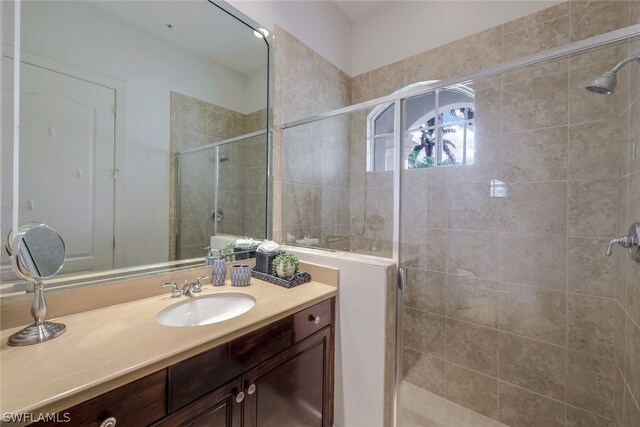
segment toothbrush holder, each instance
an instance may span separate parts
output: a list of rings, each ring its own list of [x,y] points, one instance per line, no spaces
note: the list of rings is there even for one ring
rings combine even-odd
[[[249,286],[251,279],[251,266],[247,265],[233,265],[231,268],[231,286]]]
[[[214,259],[212,262],[212,282],[213,286],[221,286],[225,285],[226,273],[226,262],[224,258],[219,259]]]

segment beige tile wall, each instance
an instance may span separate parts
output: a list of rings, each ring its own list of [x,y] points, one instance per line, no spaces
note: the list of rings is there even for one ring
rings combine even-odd
[[[640,175],[633,169],[634,125],[640,121],[637,96],[638,64],[621,72],[618,90],[613,98],[587,93],[582,87],[595,77],[637,49],[638,41],[613,45],[473,83],[476,94],[476,161],[475,165],[408,171],[403,176],[403,253],[409,269],[404,319],[404,379],[506,425],[619,425],[634,425],[630,420],[637,419],[640,373],[638,351],[640,330],[628,304],[633,305],[633,286],[640,288],[640,274],[633,277],[637,264],[604,256],[608,239],[626,230],[631,222],[640,220],[640,211],[630,207],[640,194]],[[582,22],[602,8],[602,3],[577,4],[564,4],[503,26],[502,45],[493,46],[507,60],[594,34],[596,22],[572,31],[571,21]],[[539,48],[507,44],[508,30],[533,35],[528,42],[540,37]],[[603,32],[628,23],[627,15],[607,14],[599,22]],[[499,179],[507,184],[508,198],[490,198],[490,179]],[[396,67],[390,67],[388,76],[400,76],[394,89],[409,82]],[[480,57],[469,39],[466,57]],[[611,7],[626,14],[630,5],[617,2]],[[359,91],[357,81],[365,78],[354,78],[354,95]],[[489,30],[480,36],[492,41]],[[465,73],[474,67],[465,61]],[[374,174],[365,175],[365,186]],[[552,32],[546,26],[555,21]],[[628,218],[621,215],[628,208]]]
[[[266,124],[266,108],[246,115],[191,97],[175,92],[171,92],[170,225],[170,260],[177,259],[176,243],[180,244],[180,258],[202,256],[215,227],[209,216],[214,207],[213,193],[216,167],[214,150],[184,155],[180,167],[181,189],[180,201],[176,198],[177,168],[176,152],[223,140],[265,128]],[[265,215],[266,191],[266,150],[265,137],[255,137],[225,146],[221,149],[220,155],[229,159],[219,164],[219,208],[224,212],[224,219],[218,226],[218,232],[261,237],[265,235],[266,221]],[[178,216],[181,220],[179,230]],[[175,238],[178,234],[180,242]]]
[[[308,236],[339,246],[348,235],[349,171],[349,118],[340,117],[296,128],[280,131],[278,126],[288,122],[348,105],[351,99],[351,79],[335,66],[282,29],[276,26],[275,34],[276,38],[274,123],[276,130],[274,141],[274,203],[273,218],[274,240],[285,241],[288,234],[296,240]]]
[[[403,180],[403,251],[410,281],[405,299],[404,375],[408,381],[507,425],[566,425],[582,417],[603,426],[624,418],[624,394],[615,398],[616,372],[627,381],[629,393],[627,411],[637,411],[633,398],[634,349],[629,350],[630,332],[638,329],[630,313],[623,313],[622,301],[633,301],[633,294],[619,289],[622,283],[640,285],[638,278],[620,278],[620,271],[632,272],[636,265],[616,266],[616,259],[604,256],[609,238],[623,232],[634,220],[630,205],[638,198],[640,181],[631,170],[634,124],[640,120],[635,102],[630,105],[630,72],[639,72],[633,68],[621,72],[618,92],[612,98],[589,93],[582,88],[594,77],[628,55],[633,46],[621,43],[471,84],[476,91],[478,130],[476,134],[477,164],[405,172]],[[506,182],[507,198],[490,197],[490,182],[493,178]],[[628,347],[616,349],[616,341],[626,340]],[[484,111],[480,106],[493,104],[498,106]],[[415,203],[407,199],[426,193]],[[628,208],[629,218],[621,216]],[[555,90],[544,90],[549,83]]]
[[[469,73],[494,65],[626,26],[638,22],[638,1],[579,1],[566,2],[525,17],[453,42],[354,77],[352,87],[352,104],[385,95],[415,82],[446,78]],[[527,122],[508,122],[502,131],[523,129],[522,126],[549,127],[566,122],[567,111],[559,111],[568,81],[564,76],[542,67],[535,72],[543,74],[527,90],[512,91],[508,88],[519,88],[520,77],[515,72],[506,88],[503,106],[496,104],[491,93],[501,88],[487,83],[482,97],[476,98],[476,110],[484,109],[499,121],[499,114],[493,114],[498,107],[516,108],[533,113],[520,119]],[[350,210],[352,237],[350,249],[364,253],[371,245],[372,233],[366,225],[371,205],[380,203],[380,199],[366,197],[365,188],[391,188],[391,173],[384,178],[377,172],[366,173],[366,112],[351,115],[350,176],[351,201]],[[535,139],[537,144],[528,144],[525,153],[519,141],[511,140],[501,149],[510,155],[505,161],[510,170],[505,172],[505,178],[517,178],[517,174],[541,174],[541,168],[563,167],[557,163],[563,158],[548,154],[537,159],[538,165],[519,166],[517,157],[528,158],[536,150],[546,154],[544,138],[553,138],[566,129],[550,129],[543,135],[533,132],[518,135],[518,139]],[[480,153],[482,166],[489,175],[498,166],[500,153],[496,144]],[[601,117],[608,105],[600,103],[596,106],[586,105],[587,112],[573,110],[575,117],[588,113],[593,117]],[[544,104],[531,95],[536,91],[546,91],[557,98],[549,97]],[[476,130],[484,133],[493,132],[495,123],[486,121],[487,128]],[[463,180],[468,171],[457,171],[454,179]],[[384,216],[385,224],[392,224],[391,212]],[[386,250],[392,244],[388,241],[381,246]],[[573,73],[590,73],[584,68]],[[390,231],[385,230],[386,238],[391,239]],[[518,171],[523,167],[529,167],[529,171]],[[581,131],[590,132],[585,126]],[[568,147],[575,152],[577,147]],[[611,152],[607,160],[611,163]],[[490,103],[483,106],[480,102]]]
[[[616,265],[609,274],[614,277],[617,284],[613,312],[613,327],[615,331],[613,355],[616,361],[616,369],[614,418],[621,425],[640,425],[640,273],[640,264],[633,262],[622,249],[616,252]],[[623,120],[628,120],[628,138],[629,144],[623,147],[627,152],[628,164],[619,170],[618,189],[618,234],[625,234],[631,223],[640,221],[640,64],[634,63],[627,69],[630,78],[628,107],[621,116]],[[631,42],[630,51],[637,52],[640,48],[640,39]],[[638,7],[636,3],[634,19],[638,22]]]

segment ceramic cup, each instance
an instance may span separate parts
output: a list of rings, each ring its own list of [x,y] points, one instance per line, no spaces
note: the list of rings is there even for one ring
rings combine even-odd
[[[249,286],[251,278],[251,266],[247,265],[235,265],[231,267],[231,286]]]
[[[224,258],[220,259],[214,259],[212,266],[212,282],[213,286],[221,286],[225,285],[226,271],[226,263]]]

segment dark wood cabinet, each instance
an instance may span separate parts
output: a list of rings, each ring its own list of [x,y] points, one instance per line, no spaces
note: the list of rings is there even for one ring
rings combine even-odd
[[[154,427],[240,427],[242,424],[242,403],[244,396],[242,392],[242,383],[239,378],[222,386],[172,414],[155,424]]]
[[[274,322],[246,335],[178,363],[168,368],[169,385],[169,411],[172,412],[195,400],[234,378],[241,376],[243,373],[283,351],[291,347],[292,321],[290,316]]]
[[[333,422],[334,326],[335,312],[335,298],[331,298],[252,332],[66,410],[72,419],[64,426],[99,426],[107,420],[110,426],[199,427],[330,427]]]
[[[69,422],[64,424],[53,422],[34,423],[39,426],[69,425],[76,426],[110,426],[110,420],[116,420],[118,425],[137,426],[147,425],[166,415],[166,370],[162,370],[115,389],[61,412],[67,413]]]
[[[294,346],[289,350],[252,370],[243,376],[247,396],[244,407],[244,427],[331,427],[333,414],[332,387],[333,359],[331,354],[332,342],[332,329],[328,325],[326,328]]]

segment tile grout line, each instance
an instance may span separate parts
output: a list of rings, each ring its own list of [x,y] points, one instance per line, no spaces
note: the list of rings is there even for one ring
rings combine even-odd
[[[629,328],[634,327],[635,321],[628,311],[629,286],[631,281],[628,267],[629,261],[625,256],[625,261],[623,264],[624,271],[625,291],[623,311],[624,315],[624,333],[623,362],[624,370],[621,372],[624,385],[624,392],[622,397],[623,405],[623,413],[622,417],[625,421],[627,409],[626,400],[627,391],[637,406],[639,406],[627,382],[627,351],[629,344],[627,341]],[[625,184],[626,190],[626,198],[624,219],[627,223],[630,219],[631,205],[631,159],[630,146],[626,148],[627,161],[627,166],[625,171],[628,175],[622,179],[626,180]],[[627,135],[631,147],[631,116],[628,122]],[[629,100],[630,98],[630,86],[629,88]],[[628,76],[632,77],[630,71]],[[629,108],[632,106],[629,103]],[[630,48],[630,44],[627,46]]]
[[[503,112],[504,108],[504,74],[501,74],[500,83],[500,101],[499,124],[500,131],[502,131],[504,116]],[[498,160],[498,165],[501,179],[503,172],[502,158],[503,142],[503,136],[501,132],[499,137]],[[498,250],[498,260],[497,283],[498,288],[501,278],[500,260],[502,259],[502,246],[500,242],[500,235],[497,236]],[[499,378],[496,385],[497,389],[497,419],[500,423],[501,421],[500,383]],[[497,362],[497,376],[500,377],[501,368],[500,361],[500,349],[501,347],[500,332],[498,332],[497,345],[498,343]],[[501,312],[500,303],[498,303],[496,317],[496,325],[499,331],[501,321]],[[504,23],[501,27],[502,55],[502,60],[504,57]],[[498,217],[502,218],[501,203],[498,206]],[[501,299],[501,295],[498,293],[498,299]]]
[[[445,327],[444,334],[445,338],[444,359],[444,388],[443,392],[446,399],[447,397],[447,371],[448,373],[447,364],[447,337],[448,339],[447,328],[448,323],[447,316],[447,302],[445,299]],[[447,237],[446,241],[445,258],[444,267],[446,271],[448,269],[449,257],[449,230],[451,218],[447,215],[446,225],[447,227],[446,235]],[[445,203],[447,214],[450,209],[449,203],[450,204],[449,192],[447,191],[445,198]],[[445,286],[449,287],[448,286],[448,278],[445,273]],[[447,184],[448,184],[448,175],[445,175]]]
[[[622,417],[624,422],[626,415],[627,408],[626,403],[626,395],[628,392],[635,401],[635,399],[628,386],[626,377],[627,369],[627,347],[629,344],[627,341],[629,325],[629,319],[634,320],[628,313],[628,303],[629,285],[630,283],[627,265],[628,261],[625,257],[625,262],[623,262],[625,287],[624,292],[624,306],[622,306],[624,314],[624,331],[623,362],[623,369],[621,373],[624,385],[624,389],[622,398],[623,404],[623,412]],[[627,175],[625,184],[626,188],[626,197],[627,199],[625,205],[626,211],[624,215],[624,220],[628,222],[630,218],[630,208],[631,196],[630,179]],[[631,166],[631,158],[629,155],[629,149],[627,149],[627,172],[630,172]]]
[[[422,227],[408,226],[403,229],[410,230],[416,229],[421,230],[425,229],[432,230],[462,232],[484,234],[494,234],[511,235],[531,237],[568,237],[572,239],[585,239],[607,241],[607,243],[610,239],[609,235],[605,236],[592,236],[565,234],[552,234],[536,233],[512,231],[489,230],[475,229],[450,229],[439,227]],[[640,171],[634,173],[631,175],[640,174]],[[614,179],[606,180],[607,181],[614,181]],[[483,277],[478,277],[479,279],[483,279]],[[476,277],[474,276],[466,276],[469,277]]]
[[[564,349],[565,355],[564,378],[564,421],[566,426],[568,415],[567,398],[569,381],[568,368],[569,342],[569,294],[568,290],[569,276],[569,233],[568,229],[569,225],[569,200],[568,202],[570,187],[569,181],[567,178],[566,187],[566,195],[567,199],[565,215],[565,219],[567,226],[567,234],[565,242],[565,258],[567,261],[565,264],[565,311],[564,315],[565,325],[565,337]],[[571,54],[567,59],[568,63],[567,78],[568,89],[567,92],[567,127],[570,128],[571,122]],[[572,3],[570,0],[569,5],[569,37],[571,37],[571,11]],[[567,156],[569,155],[570,137],[570,132],[567,132],[566,149],[567,147]],[[568,179],[569,160],[567,157],[566,172]]]
[[[555,345],[559,344],[507,330],[490,326],[484,323],[457,317],[450,314],[445,314],[427,309],[405,304],[407,308],[436,317],[445,317],[472,325],[502,332],[508,333],[539,342]],[[544,288],[528,285],[506,282],[500,282],[513,286],[529,289],[556,293],[560,294],[566,292],[561,290]],[[576,292],[567,292],[566,299],[570,295],[574,295],[591,298],[620,304],[614,297],[606,297]],[[483,287],[463,284],[456,286],[487,291],[492,291],[499,294],[503,294],[508,291],[496,288]],[[459,276],[454,274],[436,271],[416,269],[411,267],[412,270],[423,271],[426,273],[436,273],[439,275],[451,276],[463,278],[468,276]],[[611,359],[611,357],[593,352],[567,346],[568,348],[601,357]],[[447,286],[452,285],[447,282]]]

